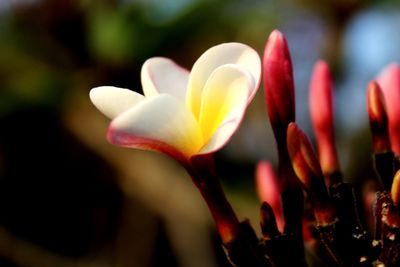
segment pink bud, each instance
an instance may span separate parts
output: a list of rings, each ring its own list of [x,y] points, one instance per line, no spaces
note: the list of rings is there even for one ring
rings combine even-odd
[[[326,225],[334,221],[335,216],[334,211],[330,203],[321,168],[309,140],[302,130],[293,122],[289,124],[287,131],[287,141],[288,151],[295,173],[302,184],[309,197],[314,208],[314,213],[316,220],[319,225]]]
[[[294,86],[292,66],[291,60],[286,40],[282,33],[275,29],[269,36],[265,49],[263,60],[263,75],[265,91],[265,96],[268,114],[274,134],[279,146],[281,142],[285,142],[287,125],[291,122],[295,120],[295,105]]]
[[[400,65],[393,63],[387,67],[379,74],[378,81],[381,86],[384,97],[386,102],[387,112],[389,124],[389,133],[391,144],[391,148],[393,152],[396,156],[400,156],[400,97]]]
[[[289,124],[287,131],[287,141],[288,151],[292,164],[294,170],[297,176],[307,191],[313,190],[316,185],[320,185],[323,189],[325,186],[321,183],[314,180],[322,178],[322,172],[319,163],[308,138],[297,125],[295,122]]]
[[[310,111],[311,119],[314,131],[316,137],[319,159],[323,173],[326,175],[339,171],[339,164],[335,145],[333,119],[332,94],[332,79],[328,64],[324,61],[320,60],[315,64],[310,85]]]

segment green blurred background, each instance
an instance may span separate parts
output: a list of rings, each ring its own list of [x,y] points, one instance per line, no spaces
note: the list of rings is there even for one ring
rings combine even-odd
[[[400,60],[400,5],[397,1],[327,0],[285,0],[277,1],[247,0],[27,0],[0,0],[0,265],[7,267],[88,266],[152,266],[209,267],[228,266],[206,206],[183,169],[164,155],[113,147],[104,140],[108,121],[89,101],[88,93],[91,88],[102,85],[110,85],[128,88],[141,92],[139,75],[141,66],[146,59],[155,56],[169,57],[188,69],[205,50],[218,43],[236,41],[245,43],[255,48],[261,55],[269,33],[277,28],[286,34],[292,55],[296,85],[296,107],[298,124],[312,137],[308,112],[308,83],[314,62],[320,58],[328,60],[334,75],[337,142],[344,174],[361,189],[366,180],[371,178],[368,129],[365,102],[365,85],[388,63]],[[261,89],[251,105],[240,129],[228,145],[216,155],[217,169],[229,197],[240,218],[249,218],[256,229],[259,203],[254,183],[254,166],[260,159],[267,159],[276,165],[276,148],[267,118]]]

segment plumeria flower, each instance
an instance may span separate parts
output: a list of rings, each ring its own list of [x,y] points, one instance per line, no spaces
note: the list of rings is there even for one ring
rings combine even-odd
[[[206,51],[195,63],[191,71],[184,69],[169,59],[161,57],[149,58],[142,67],[141,78],[144,95],[125,89],[109,86],[96,87],[90,91],[90,98],[94,105],[105,115],[112,120],[108,130],[107,137],[111,143],[118,146],[159,151],[172,157],[184,165],[188,165],[195,156],[210,154],[220,149],[226,144],[240,124],[247,106],[255,94],[259,86],[261,71],[261,61],[256,51],[242,43],[225,43],[213,47]]]
[[[225,196],[218,180],[212,170],[212,155],[226,144],[239,126],[248,105],[259,87],[261,72],[261,61],[256,51],[246,45],[238,43],[226,43],[209,48],[195,63],[191,71],[186,70],[167,58],[157,57],[147,60],[142,67],[141,76],[144,95],[125,89],[108,86],[97,87],[90,91],[90,99],[99,110],[112,120],[107,133],[107,139],[113,144],[118,146],[158,151],[170,156],[179,162],[186,169],[208,205],[224,244],[228,244],[237,237],[240,226],[237,217]]]

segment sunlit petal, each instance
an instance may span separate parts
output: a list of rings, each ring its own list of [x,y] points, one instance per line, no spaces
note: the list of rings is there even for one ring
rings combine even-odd
[[[140,102],[144,100],[144,96],[135,92],[131,90],[110,86],[102,86],[91,89],[89,96],[92,102],[104,115],[111,119],[116,117],[123,112],[131,108]]]
[[[203,133],[203,137],[206,143],[230,112],[237,106],[242,106],[244,113],[244,107],[240,104],[244,101],[245,103],[254,85],[254,81],[251,75],[245,70],[236,65],[229,64],[217,68],[211,75],[205,86],[202,96],[202,100],[199,118],[199,123]]]
[[[196,117],[198,117],[200,112],[202,91],[208,79],[213,71],[220,66],[227,64],[237,64],[250,72],[254,79],[255,85],[250,94],[249,101],[250,101],[255,92],[258,87],[261,71],[261,63],[257,52],[248,46],[238,43],[227,43],[219,45],[213,47],[208,50],[197,60],[192,69],[189,77],[188,88],[186,100],[188,105]]]
[[[181,67],[171,60],[166,58],[160,57],[156,57],[147,60],[144,64],[141,71],[141,80],[145,96],[152,96],[164,93],[174,96],[184,102],[186,95],[186,90],[188,82],[189,72],[185,69]]]
[[[144,101],[133,108],[125,112],[112,121],[108,134],[108,138],[111,143],[121,146],[149,150],[157,150],[179,159],[182,156],[186,158],[199,151],[203,143],[200,128],[193,115],[187,109],[184,104],[174,97],[164,94],[148,98]]]

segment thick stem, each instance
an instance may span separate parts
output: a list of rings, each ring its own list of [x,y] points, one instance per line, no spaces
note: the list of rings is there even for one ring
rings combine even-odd
[[[291,244],[292,257],[288,258],[288,266],[308,266],[305,262],[304,247],[302,236],[302,222],[304,206],[304,199],[302,189],[294,171],[286,148],[286,142],[278,142],[278,152],[279,158],[278,175],[280,183],[281,195],[283,209],[283,213],[285,222],[284,233],[292,240],[288,242]]]
[[[193,182],[200,192],[207,205],[216,224],[219,233],[224,244],[226,244],[235,239],[240,223],[225,195],[218,177],[215,176],[212,158],[208,157],[206,158],[196,158],[186,169],[191,176]]]
[[[283,210],[285,222],[285,232],[294,232],[301,233],[302,226],[303,202],[303,193],[299,183],[293,170],[289,157],[287,153],[286,147],[283,148],[279,149],[278,148],[279,158],[278,174],[280,185],[281,192]],[[286,142],[284,145],[286,146]]]

